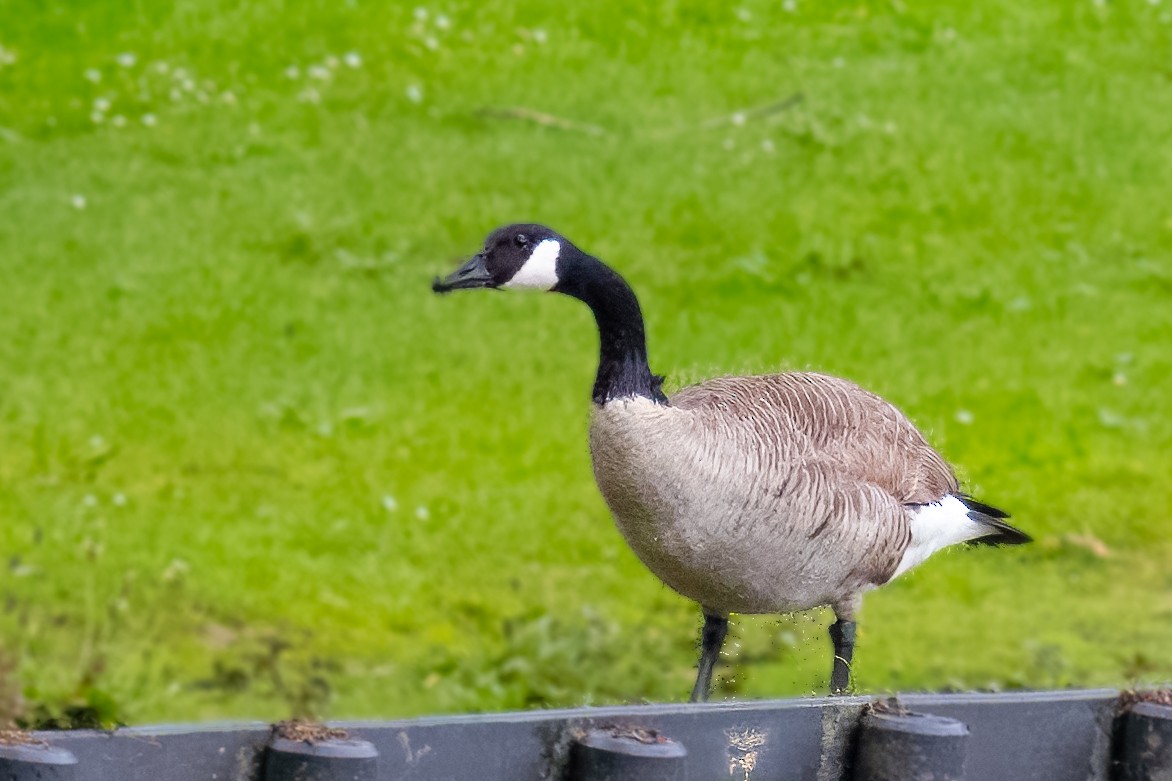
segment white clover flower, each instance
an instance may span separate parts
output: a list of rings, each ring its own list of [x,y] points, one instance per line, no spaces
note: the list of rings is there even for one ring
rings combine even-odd
[[[312,104],[318,104],[321,100],[321,94],[314,88],[310,87],[303,90],[298,94],[297,99],[302,102]]]
[[[1099,421],[1105,428],[1118,428],[1122,427],[1128,423],[1128,419],[1119,413],[1109,408],[1103,407],[1098,409],[1098,415]]]
[[[100,124],[105,121],[105,116],[102,112],[94,111],[90,115],[91,121],[96,124]]]
[[[542,28],[537,28],[532,31],[532,37],[535,42],[540,45],[543,45],[547,42],[548,38],[546,31]]]
[[[176,558],[171,561],[164,570],[161,576],[162,580],[167,583],[173,582],[181,578],[190,571],[190,565],[183,559]]]
[[[974,414],[970,410],[964,409],[958,409],[955,414],[955,420],[962,425],[970,425],[974,422],[975,418]]]
[[[319,65],[314,65],[309,67],[307,72],[309,77],[315,79],[323,81],[330,79],[331,75],[329,70],[327,67]]]
[[[295,65],[290,65],[284,69],[284,74],[287,79],[294,80],[298,79],[300,76],[300,69]]]
[[[419,85],[413,84],[406,87],[406,97],[413,103],[421,103],[423,99],[423,93],[422,89]]]
[[[159,61],[154,64],[154,70],[161,74],[166,74],[169,70],[170,67],[168,63],[164,61]]]
[[[120,128],[125,127],[127,123],[126,117],[120,114],[114,116],[111,121],[114,126]]]
[[[135,54],[130,52],[125,52],[116,56],[115,61],[121,66],[125,68],[132,68],[137,62],[137,58]]]
[[[383,495],[381,502],[383,508],[388,512],[395,512],[398,508],[398,503],[394,496],[388,495]]]
[[[442,30],[446,30],[450,28],[451,24],[450,18],[443,14],[440,14],[436,16],[434,23],[437,28]]]
[[[114,505],[120,507],[124,507],[127,503],[127,497],[122,492],[117,492],[112,496],[111,500]]]
[[[421,505],[416,508],[415,513],[416,518],[421,521],[427,521],[430,517],[430,510],[425,506]]]
[[[2,45],[0,45],[0,67],[12,65],[17,61],[17,55],[15,51],[6,48]]]
[[[111,101],[104,97],[99,97],[94,100],[93,105],[93,109],[98,112],[105,113],[111,108]]]
[[[425,21],[428,17],[428,10],[423,7],[416,7],[414,10],[414,18],[419,21]]]
[[[326,66],[332,69],[337,69],[340,64],[339,58],[333,55],[328,55],[324,61]]]
[[[353,69],[359,68],[362,64],[362,59],[358,52],[350,51],[343,56],[344,63],[349,67]]]
[[[84,210],[87,205],[87,198],[82,194],[73,194],[70,198],[70,203],[72,207],[78,210]]]
[[[237,99],[234,93],[230,91],[226,91],[220,96],[223,103],[227,105],[236,105]]]
[[[84,71],[84,77],[89,81],[96,84],[100,82],[102,78],[101,72],[97,69],[93,68],[89,68]]]

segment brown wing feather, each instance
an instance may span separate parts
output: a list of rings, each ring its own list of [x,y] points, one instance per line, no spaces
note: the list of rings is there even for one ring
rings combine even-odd
[[[799,372],[761,376],[717,378],[680,390],[670,398],[671,405],[702,414],[706,410],[721,413],[708,418],[724,427],[740,428],[772,462],[767,467],[784,474],[796,464],[816,464],[884,490],[901,504],[918,504],[936,501],[960,489],[952,470],[905,415],[884,399],[846,380],[826,375]]]

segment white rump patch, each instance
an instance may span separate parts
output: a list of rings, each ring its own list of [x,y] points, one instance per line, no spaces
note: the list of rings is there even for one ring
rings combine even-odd
[[[557,283],[556,263],[560,252],[560,242],[553,239],[545,239],[534,248],[529,257],[511,279],[500,286],[504,288],[531,289],[546,291],[551,290]]]
[[[955,496],[947,495],[938,502],[929,503],[911,512],[910,524],[911,541],[892,579],[924,561],[937,551],[951,545],[975,539],[988,533],[988,529],[970,518],[967,507]]]

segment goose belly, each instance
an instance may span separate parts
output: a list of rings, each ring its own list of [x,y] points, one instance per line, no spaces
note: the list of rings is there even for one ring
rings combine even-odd
[[[834,602],[836,595],[828,586],[842,580],[842,575],[817,557],[812,557],[783,538],[784,519],[727,510],[722,524],[700,524],[695,521],[713,509],[700,502],[683,502],[671,509],[647,507],[611,493],[605,495],[621,533],[640,560],[669,587],[708,609],[722,613],[770,613],[803,610]]]
[[[832,533],[812,540],[801,527],[802,505],[800,499],[780,507],[767,490],[747,478],[714,473],[709,452],[690,452],[687,433],[671,426],[626,426],[618,436],[611,420],[597,421],[592,426],[591,449],[595,475],[602,494],[628,544],[644,564],[668,586],[710,610],[721,612],[757,613],[790,612],[832,603],[846,592],[859,591],[864,585],[853,583],[849,563],[834,554]]]

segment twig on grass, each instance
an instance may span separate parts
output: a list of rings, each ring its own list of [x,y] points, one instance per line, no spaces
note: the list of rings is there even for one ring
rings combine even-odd
[[[806,98],[802,93],[794,93],[780,100],[767,103],[714,117],[694,125],[684,124],[658,131],[655,135],[661,135],[666,136],[686,133],[690,130],[709,130],[723,127],[730,124],[739,127],[745,123],[781,113],[794,107]]]
[[[544,126],[566,131],[579,132],[595,136],[601,136],[608,135],[608,131],[599,126],[559,117],[527,107],[515,106],[502,108],[484,107],[477,112],[479,116],[497,119],[508,119],[526,121]]]
[[[741,126],[750,121],[759,120],[787,110],[801,103],[804,99],[803,93],[798,92],[778,100],[715,117],[697,123],[649,130],[646,134],[653,138],[662,138],[689,132],[709,130],[729,125]],[[557,116],[524,106],[507,107],[483,107],[477,111],[477,115],[486,118],[524,121],[564,131],[578,132],[597,137],[612,135],[612,131],[597,125]]]

